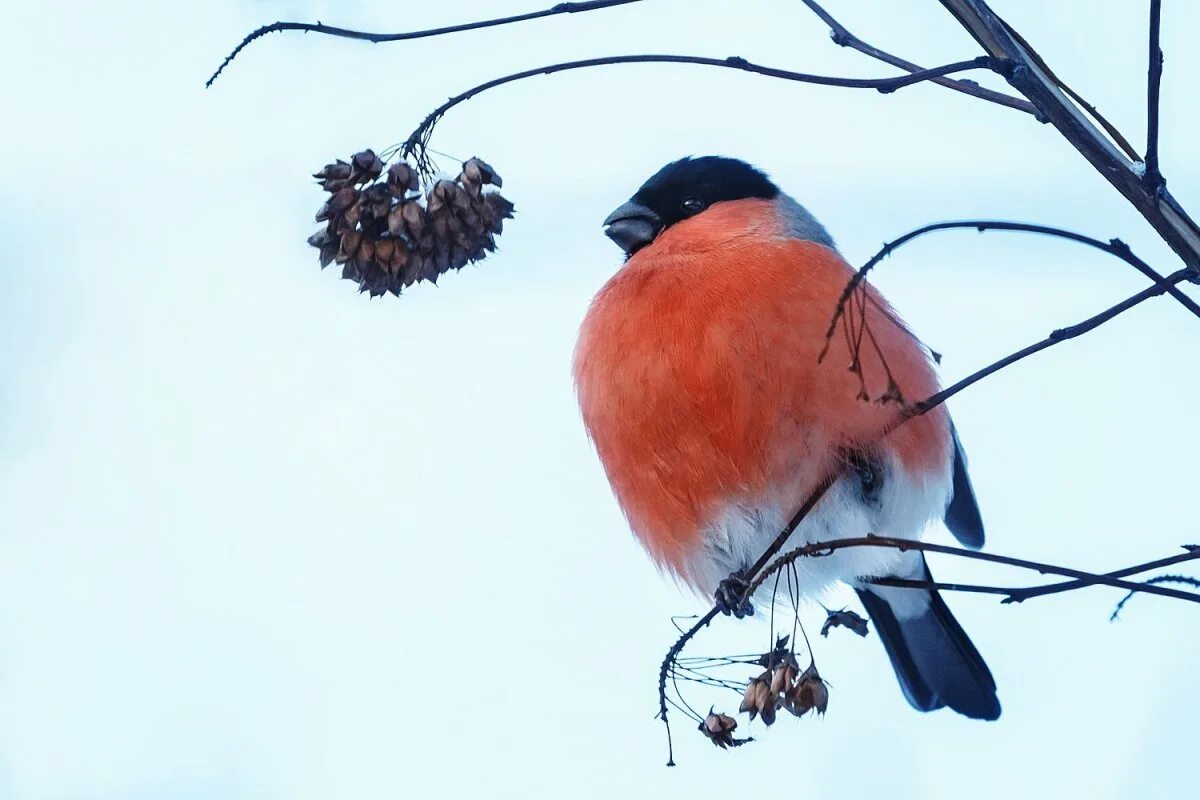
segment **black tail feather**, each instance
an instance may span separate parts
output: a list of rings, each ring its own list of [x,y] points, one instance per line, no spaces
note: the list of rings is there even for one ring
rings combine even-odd
[[[985,662],[937,592],[929,592],[929,607],[923,614],[905,619],[898,618],[888,601],[868,588],[860,588],[858,593],[888,654],[903,692],[911,705],[924,712],[947,706],[969,718],[991,720],[999,717],[1001,709],[994,680]],[[917,588],[902,591],[925,591]]]

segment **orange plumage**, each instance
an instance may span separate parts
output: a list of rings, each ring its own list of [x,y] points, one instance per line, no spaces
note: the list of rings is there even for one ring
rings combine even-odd
[[[897,392],[912,402],[938,390],[930,355],[871,286],[846,309],[856,317],[848,335],[836,335],[820,360],[832,314],[853,273],[815,218],[760,171],[734,158],[682,158],[663,167],[605,220],[606,232],[629,258],[596,297],[582,325],[574,367],[582,417],[632,529],[655,560],[701,593],[710,593],[725,613],[754,613],[744,597],[744,576],[814,490],[837,470],[837,479],[790,535],[785,547],[869,535],[916,539],[936,520],[942,520],[961,543],[975,548],[983,545],[983,525],[961,447],[945,410],[939,407],[887,432],[899,418],[901,404],[878,401]],[[899,587],[876,579],[933,580],[921,551],[852,546],[792,563],[795,592],[811,597],[840,582],[854,587],[890,660],[909,704],[925,712],[946,706],[975,719],[996,719],[1001,712],[994,679],[981,656],[936,590],[926,585]]]
[[[634,254],[597,295],[583,323],[575,359],[575,374],[583,416],[617,497],[636,535],[655,559],[688,580],[688,558],[700,545],[706,524],[729,502],[771,503],[793,511],[833,465],[841,448],[873,444],[883,429],[897,417],[898,405],[859,400],[859,378],[848,369],[852,357],[844,337],[836,335],[825,358],[818,364],[828,322],[853,270],[833,249],[789,236],[772,200],[744,199],[716,204],[699,216],[668,227],[651,245]],[[906,398],[918,399],[937,391],[937,382],[928,356],[873,288],[865,308],[884,360],[866,343],[860,348],[863,374],[872,399],[887,389],[885,363]],[[946,414],[939,408],[891,432],[887,443],[907,471],[917,474],[942,470],[950,457],[951,442]]]

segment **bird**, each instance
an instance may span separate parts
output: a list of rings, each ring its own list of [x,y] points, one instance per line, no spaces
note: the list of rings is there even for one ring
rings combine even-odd
[[[982,548],[985,530],[960,440],[943,405],[881,435],[896,418],[899,404],[878,401],[887,393],[920,400],[939,390],[934,357],[875,288],[864,282],[854,309],[867,324],[853,336],[826,337],[831,317],[854,272],[818,220],[757,167],[725,156],[688,156],[665,165],[604,220],[605,234],[623,250],[626,259],[594,297],[580,326],[572,370],[582,420],[629,527],[660,569],[702,595],[720,598],[725,582],[743,576],[827,475],[840,474],[784,546],[871,535],[916,539],[940,519],[963,546]],[[995,720],[1001,711],[993,674],[936,589],[875,584],[880,577],[933,581],[922,551],[860,546],[796,561],[800,593],[817,599],[841,582],[855,588],[882,642],[907,702],[922,712],[947,707],[970,719]]]

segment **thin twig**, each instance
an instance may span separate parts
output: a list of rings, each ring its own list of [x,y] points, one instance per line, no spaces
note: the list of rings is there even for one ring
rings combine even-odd
[[[997,361],[935,394],[926,400],[909,407],[912,415],[921,415],[941,404],[950,397],[971,385],[1014,363],[1054,345],[1077,337],[1088,332],[1145,301],[1165,293],[1167,285],[1175,285],[1190,278],[1193,273],[1189,268],[1184,268],[1166,277],[1163,284],[1151,286],[1096,315],[1075,325],[1053,331],[1044,339]]]
[[[1001,70],[1003,65],[999,61],[988,56],[953,63],[905,75],[882,78],[850,78],[802,73],[759,65],[738,56],[723,58],[661,54],[610,56],[564,62],[526,70],[489,80],[451,97],[431,112],[405,141],[401,149],[402,157],[415,156],[418,166],[425,170],[428,166],[422,150],[428,142],[433,128],[445,113],[455,106],[491,89],[528,78],[572,70],[629,63],[669,63],[703,65],[737,70],[789,81],[846,88],[872,89],[885,93],[950,74],[978,69]]]
[[[1166,293],[1169,287],[1189,278],[1192,270],[1184,268],[1136,294],[1077,324],[1054,331],[1044,339],[994,362],[924,400],[904,408],[892,423],[880,433],[880,440],[911,419],[929,412],[963,390],[986,377],[1037,352],[1090,331],[1150,298]],[[809,495],[789,522],[745,575],[753,580],[741,600],[748,599],[772,572],[802,556],[820,552],[811,545],[799,548],[770,561],[842,473],[836,470],[825,477]],[[1118,578],[1016,559],[918,541],[912,548],[973,557],[1071,577],[1081,582],[1080,586],[1100,583],[1200,602],[1200,594],[1193,594],[1125,582]],[[689,641],[721,612],[715,605],[672,645],[661,664],[659,682],[660,710],[659,715],[668,731],[669,766],[674,766],[666,699],[666,681],[674,661]],[[875,546],[910,547],[907,540],[862,537],[858,539],[839,540],[838,547],[859,546]],[[831,543],[822,543],[827,549]]]
[[[900,247],[915,239],[937,231],[960,229],[974,229],[980,232],[994,231],[1027,232],[1069,240],[1086,245],[1110,254],[1126,262],[1161,287],[1194,315],[1200,318],[1200,305],[1132,252],[1128,245],[1118,238],[1106,242],[1068,230],[1037,224],[996,220],[959,220],[931,224],[913,230],[887,243],[858,270],[848,283],[839,299],[826,334],[826,342],[819,358],[824,357],[833,338],[839,320],[845,312],[846,304],[870,271],[884,259]]]
[[[378,33],[328,26],[321,23],[277,22],[260,27],[246,36],[226,57],[222,63],[206,82],[204,87],[209,88],[233,60],[251,43],[271,33],[286,31],[300,31],[378,43],[413,40],[527,21],[567,13],[576,13],[633,3],[641,0],[592,0],[588,2],[564,2],[547,9],[512,16],[476,21],[426,30],[396,33]]]
[[[1004,595],[1003,603],[1018,603],[1031,598],[1045,596],[1095,585],[1095,581],[1079,579],[1029,587],[1011,587],[941,582],[887,577],[873,579],[869,582],[878,585],[1000,595]],[[1124,568],[1103,574],[1107,578],[1121,578],[1188,561],[1200,560],[1200,550],[1190,550],[1178,555]]]
[[[666,684],[671,673],[674,662],[685,645],[703,628],[710,624],[712,620],[719,615],[719,610],[714,607],[698,619],[694,625],[681,635],[668,651],[661,664],[660,669],[658,689],[659,693],[659,718],[663,721],[666,731],[668,742],[668,767],[675,766],[670,724],[668,716]]]
[[[1149,582],[1139,583],[1071,568],[959,547],[903,538],[866,536],[811,543],[796,548],[781,555],[750,584],[749,593],[753,593],[769,575],[801,558],[824,556],[837,550],[855,547],[893,548],[900,551],[919,550],[1002,564],[1045,574],[1055,574],[1077,579],[1084,585],[1100,584],[1142,593],[1154,594],[1200,604],[1200,593],[1188,592],[1158,586]]]
[[[1112,577],[1123,577],[1165,567],[1195,559],[1200,552],[1200,548],[1193,546],[1184,546],[1184,553],[1114,571],[1106,574]],[[1078,581],[1065,581],[1038,587],[1031,587],[1014,591],[1011,597],[1005,599],[1003,603],[1019,603],[1032,598],[1074,590],[1080,588],[1083,584]]]
[[[1200,579],[1191,576],[1179,575],[1161,575],[1150,579],[1145,582],[1146,585],[1152,585],[1166,583],[1175,583],[1200,588]],[[1131,591],[1119,601],[1110,616],[1110,622],[1116,621],[1121,611],[1125,605],[1137,592]]]
[[[999,20],[1013,40],[1023,48],[1030,59],[1053,83],[1087,112],[1093,119],[1111,138],[1114,143],[1132,160],[1138,160],[1137,152],[1122,133],[1100,113],[1096,107],[1085,99],[1055,74],[1033,47],[1014,29],[1005,20]]]
[[[1072,101],[1058,81],[1045,71],[1045,62],[1020,43],[1010,27],[982,0],[940,0],[942,4],[972,36],[987,54],[1003,59],[1007,67],[1005,75],[1010,85],[1029,100],[1055,128],[1095,169],[1106,180],[1131,203],[1164,240],[1194,272],[1192,280],[1200,283],[1200,226],[1169,193],[1162,182],[1152,189],[1146,184],[1139,157],[1130,155],[1114,141],[1111,130],[1100,130],[1077,101]]]
[[[850,48],[883,62],[911,73],[923,70],[920,66],[871,45],[858,38],[814,0],[802,0],[807,7],[830,27],[831,38],[837,45]],[[985,88],[972,81],[951,79],[945,76],[931,79],[936,84],[994,103],[1037,116],[1038,112],[1032,103],[1027,100]]]
[[[1149,34],[1149,54],[1147,104],[1147,143],[1145,159],[1145,173],[1143,177],[1149,187],[1156,190],[1162,182],[1162,178],[1159,167],[1159,123],[1160,93],[1164,57],[1160,42],[1161,14],[1161,0],[1151,0],[1150,5]]]

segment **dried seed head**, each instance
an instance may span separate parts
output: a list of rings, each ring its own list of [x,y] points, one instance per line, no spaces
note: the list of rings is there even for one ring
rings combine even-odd
[[[329,210],[330,215],[337,215],[349,208],[358,200],[359,194],[356,189],[350,187],[346,187],[334,193],[328,202]]]
[[[419,171],[404,161],[388,166],[385,181],[375,182],[383,173],[384,163],[371,149],[355,153],[349,162],[339,160],[324,166],[315,176],[330,196],[317,215],[318,222],[327,222],[327,227],[307,239],[318,251],[322,267],[335,261],[343,265],[343,277],[357,281],[360,291],[375,296],[388,292],[398,295],[401,289],[421,280],[435,281],[445,272],[482,259],[496,247],[494,236],[502,230],[502,220],[511,217],[514,206],[496,193],[482,194],[482,185],[500,183],[493,169],[477,158],[466,161],[457,180],[438,180],[423,197],[408,194],[420,189]]]
[[[772,694],[779,695],[787,691],[795,682],[798,670],[792,662],[788,661],[775,668],[772,673],[771,686]]]
[[[363,238],[362,233],[358,231],[349,231],[342,236],[341,243],[341,248],[337,255],[336,260],[340,263],[344,263],[353,260],[356,255]]]
[[[407,162],[397,162],[389,167],[387,173],[387,183],[392,192],[398,199],[402,199],[408,191],[415,191],[419,189],[419,177],[416,171]]]
[[[490,165],[475,156],[463,163],[463,174],[470,177],[470,182],[481,184],[489,184],[494,185],[498,188],[502,188],[502,181],[500,177]]]
[[[862,637],[868,636],[868,621],[853,611],[844,609],[837,611],[829,611],[826,620],[823,624],[820,632],[823,637],[827,637],[830,630],[835,627],[845,627]]]
[[[714,734],[734,730],[738,727],[735,719],[722,713],[718,713],[710,712],[706,717],[704,722],[705,726],[709,732]]]
[[[348,178],[351,173],[351,169],[350,165],[338,158],[335,162],[327,164],[319,171],[313,174],[313,179],[322,180],[333,178]]]
[[[817,671],[814,664],[809,666],[800,676],[796,684],[785,696],[785,707],[798,718],[814,709],[820,714],[824,715],[828,704],[828,691],[825,683]]]
[[[409,236],[414,240],[419,240],[425,231],[427,224],[427,213],[416,200],[410,200],[400,206],[405,228]]]
[[[737,722],[731,716],[711,711],[697,728],[718,747],[722,749],[739,746],[752,739],[736,739],[732,736],[737,727]]]
[[[354,179],[356,183],[364,183],[375,179],[382,173],[383,163],[371,148],[354,154],[351,161],[355,174]]]

